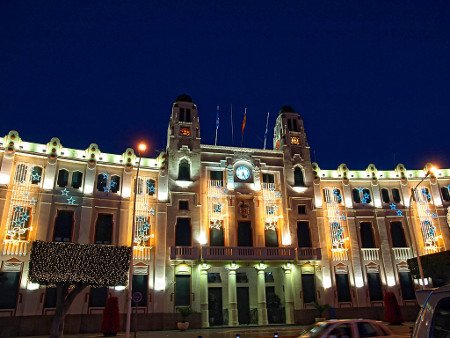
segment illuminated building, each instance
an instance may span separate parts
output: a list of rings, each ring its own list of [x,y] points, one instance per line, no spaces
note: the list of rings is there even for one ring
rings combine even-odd
[[[413,287],[406,260],[415,254],[412,242],[416,240],[421,254],[445,250],[450,247],[450,235],[446,211],[450,204],[450,169],[441,169],[426,178],[411,197],[412,190],[428,170],[407,170],[401,163],[393,170],[379,170],[372,164],[365,170],[354,171],[342,164],[335,170],[324,170],[310,160],[310,152],[302,119],[291,107],[282,107],[274,129],[273,150],[206,145],[201,143],[198,110],[190,97],[182,95],[173,104],[168,131],[167,150],[156,158],[142,158],[136,197],[134,193],[137,157],[131,148],[118,155],[102,153],[96,143],[83,150],[67,149],[54,137],[47,145],[24,142],[14,130],[0,140],[0,166],[1,268],[10,286],[1,288],[0,312],[1,316],[27,316],[53,313],[55,291],[26,282],[30,244],[32,240],[67,241],[113,245],[129,245],[132,237],[136,240],[133,288],[143,293],[138,312],[157,315],[167,328],[171,325],[176,307],[190,305],[201,314],[201,326],[302,322],[313,301],[330,304],[336,308],[356,308],[359,317],[364,309],[381,306],[384,291],[394,291],[402,305],[415,305]],[[125,286],[112,289],[90,289],[73,304],[70,314],[101,314],[108,293],[119,296],[121,311],[125,311]],[[132,207],[136,198],[136,234],[131,235]]]

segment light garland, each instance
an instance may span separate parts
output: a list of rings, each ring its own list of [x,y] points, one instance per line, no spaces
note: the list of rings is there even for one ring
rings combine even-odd
[[[101,287],[120,285],[126,285],[128,280],[128,270],[131,257],[131,248],[124,246],[114,246],[94,244],[82,244],[55,242],[33,241],[30,257],[29,280],[34,283],[38,283],[44,285],[54,285],[58,283],[65,283],[72,284],[83,283],[94,286]]]
[[[345,242],[347,239],[345,236],[344,227],[342,223],[346,221],[346,217],[345,212],[340,210],[339,205],[341,204],[342,198],[341,194],[339,189],[334,187],[330,189],[325,187],[324,194],[330,231],[332,246],[331,250],[334,252],[340,252],[347,251],[347,248],[345,246]],[[357,188],[360,194],[365,188]]]

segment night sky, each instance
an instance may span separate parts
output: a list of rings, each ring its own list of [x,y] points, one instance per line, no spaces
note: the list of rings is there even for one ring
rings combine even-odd
[[[272,146],[274,120],[281,106],[292,105],[304,119],[313,158],[322,169],[334,169],[343,161],[352,169],[363,169],[372,162],[380,169],[392,169],[396,163],[404,163],[408,169],[421,168],[426,162],[433,161],[440,167],[450,167],[450,1],[413,0],[331,1],[136,1],[23,1],[1,0],[0,8],[0,135],[6,135],[9,130],[17,130],[24,141],[46,143],[56,135],[65,147],[84,149],[92,142],[97,143],[102,151],[119,154],[142,138],[151,143],[152,155],[165,148],[167,127],[172,104],[179,94],[188,93],[199,107],[202,143],[214,144],[216,106],[220,105],[219,145],[231,145],[230,103],[234,114],[234,145],[240,145],[240,129],[244,108],[248,109],[244,141],[246,147],[262,148],[267,111],[270,112],[268,145]]]

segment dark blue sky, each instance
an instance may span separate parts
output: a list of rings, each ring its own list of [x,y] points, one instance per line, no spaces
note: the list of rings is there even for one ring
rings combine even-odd
[[[234,106],[235,142],[237,146],[244,107],[248,108],[244,147],[262,147],[266,112],[270,110],[269,145],[277,112],[282,105],[291,104],[304,118],[310,145],[321,168],[333,169],[344,161],[352,169],[362,169],[372,162],[380,169],[392,169],[395,163],[403,162],[408,168],[421,168],[426,161],[435,161],[441,166],[450,167],[450,1],[380,1],[279,1],[37,1],[18,1],[2,0],[0,4],[0,134],[4,135],[11,129],[18,130],[24,140],[46,144],[53,136],[59,137],[64,146],[84,149],[93,141],[105,152],[121,153],[139,138],[146,138],[155,150],[164,148],[171,105],[179,93],[190,93],[199,108],[203,143],[213,144],[216,106],[221,106],[219,145],[231,145],[229,106]]]

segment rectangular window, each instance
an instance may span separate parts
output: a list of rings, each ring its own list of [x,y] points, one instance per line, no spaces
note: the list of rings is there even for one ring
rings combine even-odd
[[[67,210],[58,210],[54,225],[53,242],[72,242],[72,237],[74,221],[74,212]]]
[[[105,307],[107,298],[108,296],[108,288],[106,287],[96,288],[92,287],[90,288],[89,301],[89,307]]]
[[[142,297],[141,301],[136,304],[140,307],[147,307],[148,282],[148,275],[133,275],[132,284],[132,293],[137,292],[141,293]],[[133,306],[135,306],[135,304],[133,301]]]
[[[350,286],[349,283],[348,274],[335,274],[336,278],[337,294],[338,298],[338,302],[351,302]]]
[[[361,246],[363,248],[374,248],[376,247],[372,224],[371,222],[361,222],[360,225]]]
[[[369,292],[369,296],[371,301],[382,301],[383,299],[383,294],[381,282],[379,273],[367,273],[368,284]]]
[[[105,244],[109,245],[112,243],[113,225],[113,215],[111,214],[98,214],[97,222],[96,223],[94,243],[97,244]]]
[[[189,202],[185,200],[180,200],[179,203],[179,210],[189,210]]]
[[[394,221],[390,223],[390,230],[392,243],[392,247],[406,247],[408,246],[406,241],[405,234],[403,229],[402,222],[398,221]]]
[[[221,278],[220,273],[208,273],[207,276],[208,283],[220,283],[222,282]]]
[[[223,172],[221,171],[210,171],[210,180],[221,181],[223,181]]]
[[[67,170],[63,169],[62,169],[58,171],[57,183],[58,187],[66,187],[68,183],[69,173]]]
[[[0,279],[0,309],[15,309],[17,301],[19,289],[20,277],[20,272],[2,272]]]
[[[236,275],[236,282],[239,283],[246,283],[250,282],[248,280],[247,274],[244,272],[237,272]]]
[[[176,275],[175,278],[175,306],[189,306],[190,304],[190,297],[191,293],[190,288],[190,275]]]
[[[191,233],[190,218],[179,218],[178,217],[177,222],[175,229],[175,245],[178,246],[191,246]]]
[[[310,234],[309,222],[307,221],[298,221],[297,224],[297,233],[298,247],[302,248],[307,247],[309,248],[312,247],[311,235]]]
[[[302,215],[307,214],[306,210],[306,206],[304,205],[298,205],[298,214]]]
[[[315,274],[302,274],[301,277],[302,281],[303,301],[305,303],[310,303],[315,302],[316,298]]]
[[[415,295],[415,291],[410,273],[411,272],[399,272],[399,278],[402,295],[403,299],[406,300],[412,300],[416,299]]]
[[[263,173],[263,183],[274,183],[274,176],[273,174]]]

